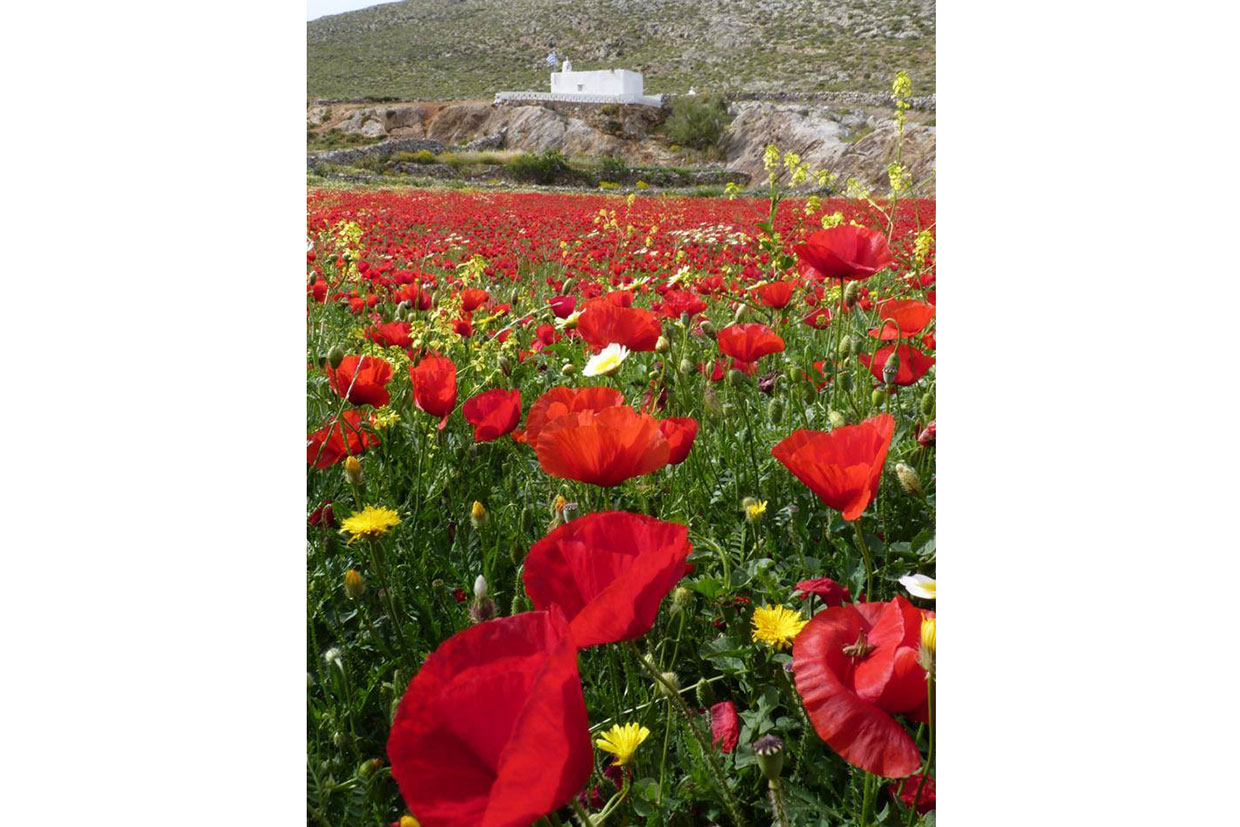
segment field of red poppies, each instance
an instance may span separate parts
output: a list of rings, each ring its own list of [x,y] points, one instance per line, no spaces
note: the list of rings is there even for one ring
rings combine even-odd
[[[770,199],[718,199],[445,191],[315,191],[309,196],[307,275],[308,822],[321,825],[779,825],[783,827],[934,823],[935,285],[934,202],[787,198],[773,185]]]

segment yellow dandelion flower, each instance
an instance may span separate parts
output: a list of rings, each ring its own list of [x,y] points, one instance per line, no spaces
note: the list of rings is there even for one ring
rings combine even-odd
[[[754,609],[752,641],[764,643],[777,649],[787,648],[808,622],[799,613],[782,606],[773,606],[768,605]]]
[[[380,537],[393,527],[401,523],[396,511],[384,507],[366,506],[362,511],[351,515],[342,521],[340,532],[351,534],[350,543],[359,538],[367,539]]]
[[[616,765],[624,765],[628,763],[637,749],[650,734],[650,729],[635,722],[622,725],[617,724],[603,734],[595,742],[599,749],[616,755]]]
[[[410,815],[401,816],[399,823],[399,827],[420,827],[420,823],[417,819]]]
[[[759,521],[763,516],[767,509],[767,501],[763,500],[758,500],[747,497],[743,503],[746,519],[752,523]]]

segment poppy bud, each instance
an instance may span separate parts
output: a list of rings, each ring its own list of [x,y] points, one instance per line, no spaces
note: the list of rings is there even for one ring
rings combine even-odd
[[[679,692],[680,688],[680,683],[676,674],[670,671],[660,673],[661,680],[658,683],[659,689],[666,695],[670,696]]]
[[[768,419],[772,425],[777,425],[781,422],[784,411],[784,403],[782,397],[774,397],[768,405]]]
[[[344,462],[344,474],[347,484],[355,486],[361,485],[365,482],[364,475],[360,461],[354,456],[348,456]]]
[[[432,588],[436,588],[437,589],[442,588],[446,585],[444,580],[440,578],[437,578],[433,580],[432,579],[431,584]]]
[[[532,609],[532,604],[522,592],[518,591],[514,596],[511,604],[510,611],[511,615],[516,615],[528,610]]]
[[[850,335],[842,337],[837,348],[837,352],[840,358],[847,358],[857,354],[859,350],[859,341],[854,337]]]
[[[851,392],[854,385],[852,374],[848,372],[842,372],[837,376],[837,381],[841,389],[846,392]]]
[[[924,496],[924,489],[917,473],[912,467],[904,463],[897,463],[894,468],[899,483],[902,489],[907,493],[914,496],[920,497]]]
[[[789,372],[789,376],[792,381],[798,383],[804,381],[805,377],[805,370],[799,366],[793,366]]]
[[[681,611],[689,605],[692,600],[692,591],[682,586],[675,589],[672,593],[672,612],[677,612]]]
[[[497,359],[497,364],[504,375],[507,376],[511,375],[512,369],[512,363],[508,356],[501,354]]]
[[[484,575],[479,574],[475,581],[474,588],[474,594],[476,599],[481,600],[486,599],[488,595],[488,585]]]
[[[318,273],[311,273],[308,283],[312,288],[317,282],[318,280]]]
[[[730,369],[727,373],[726,377],[729,384],[740,387],[744,383],[746,378],[744,373],[742,371],[735,369]]]
[[[703,391],[702,398],[703,406],[709,415],[716,418],[722,414],[723,410],[722,405],[719,400],[718,396],[713,387],[708,384]]]
[[[920,403],[920,411],[924,416],[929,417],[934,416],[935,406],[935,397],[933,392],[928,392],[922,396]]]
[[[331,348],[328,354],[328,361],[332,369],[334,370],[338,368],[342,362],[345,355],[344,350],[338,345]]]
[[[374,758],[362,762],[358,769],[357,773],[358,777],[364,778],[371,775],[383,765],[382,759]]]
[[[881,408],[885,395],[884,391],[876,388],[872,391],[871,400],[872,405],[877,408]]]
[[[768,781],[776,781],[780,777],[784,761],[784,745],[781,739],[769,734],[759,739],[752,745],[761,770]]]
[[[694,370],[694,365],[692,361],[686,358],[681,360],[679,367],[680,374],[686,376],[691,374]]]
[[[474,501],[470,511],[470,520],[471,524],[475,530],[480,529],[486,523],[488,515],[485,507],[480,501]]]
[[[339,749],[345,747],[347,744],[347,736],[341,731],[335,731],[332,736],[332,742],[333,746]]]
[[[566,375],[573,375],[576,371],[576,366],[571,362],[565,362],[562,367],[562,373]]]
[[[660,335],[656,342],[655,351],[659,353],[667,353],[670,349],[670,341],[664,336]]]
[[[680,326],[689,326],[691,319],[691,314],[686,311],[681,314],[679,320]]]
[[[707,335],[713,337],[716,333],[715,325],[708,319],[704,319],[701,323],[701,330]]]
[[[841,412],[834,410],[828,410],[828,418],[832,428],[837,428],[844,427],[847,423],[846,417]]]
[[[560,294],[568,294],[572,289],[575,284],[575,278],[569,278],[563,282],[562,286],[560,289]]]
[[[357,599],[363,596],[365,592],[365,583],[361,574],[356,569],[349,569],[344,576],[344,586],[347,596],[353,599]]]
[[[900,365],[900,360],[898,355],[898,351],[893,349],[884,364],[882,370],[882,374],[884,383],[889,385],[893,383],[897,376]]]
[[[709,708],[715,703],[716,697],[711,684],[705,679],[700,679],[695,687],[695,694],[699,705],[704,708]]]
[[[854,305],[858,298],[858,294],[860,287],[860,282],[856,281],[849,281],[845,288],[843,296],[843,300],[846,307],[850,307]]]

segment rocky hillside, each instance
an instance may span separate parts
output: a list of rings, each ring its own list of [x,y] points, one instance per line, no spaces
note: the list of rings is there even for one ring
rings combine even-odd
[[[810,93],[830,91],[887,92],[895,70],[909,71],[919,96],[935,90],[935,0],[408,0],[314,20],[307,24],[308,96],[312,99],[389,98],[399,100],[449,100],[492,96],[497,90],[546,90],[549,70],[543,59],[552,45],[580,69],[619,67],[643,72],[649,94],[712,90],[755,93]]]
[[[632,166],[697,167],[703,159],[673,145],[661,131],[668,110],[650,107],[553,104],[512,106],[480,101],[397,103],[381,106],[349,104],[313,105],[308,108],[308,125],[317,136],[335,133],[404,142],[427,141],[416,148],[442,149],[501,150],[535,153],[558,150],[568,157],[591,159],[615,157]],[[812,165],[837,173],[840,186],[851,176],[882,192],[887,186],[886,166],[895,158],[894,126],[889,108],[752,101],[734,101],[730,106],[731,121],[718,148],[717,162],[732,179],[760,184],[766,179],[761,159],[768,143],[799,154]],[[906,133],[902,160],[911,168],[921,194],[934,194],[935,132],[932,112],[913,111]],[[342,150],[327,158],[334,163],[363,156],[366,150]],[[415,148],[404,143],[386,145],[391,149]]]

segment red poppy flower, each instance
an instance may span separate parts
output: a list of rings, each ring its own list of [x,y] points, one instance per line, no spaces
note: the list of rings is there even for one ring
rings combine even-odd
[[[551,421],[544,427],[534,443],[541,466],[550,475],[606,487],[617,485],[630,478],[654,472],[667,464],[670,454],[669,444],[660,431],[657,420],[647,414],[639,414],[624,405],[601,410],[566,414]]]
[[[847,280],[859,280],[868,278],[892,263],[890,248],[883,233],[866,228],[849,225],[841,225],[812,233],[804,243],[795,245],[792,249],[811,277]]]
[[[370,431],[361,429],[362,421],[369,421],[369,415],[363,417],[362,411],[351,409],[344,412],[340,418],[334,419],[307,437],[307,462],[317,468],[327,468],[348,456],[362,454],[369,448],[379,444],[379,438]]]
[[[930,422],[917,436],[917,442],[923,446],[932,446],[936,444],[937,429],[936,420]]]
[[[693,316],[706,310],[707,305],[700,297],[691,292],[682,290],[669,290],[663,297],[661,312],[664,316],[671,318],[677,318],[686,313]]]
[[[551,421],[566,414],[584,411],[595,411],[624,404],[624,398],[618,390],[603,386],[584,387],[576,389],[562,386],[557,386],[544,393],[531,407],[526,418],[526,428],[520,436],[514,434],[514,439],[535,446],[543,428]]]
[[[369,327],[365,332],[366,337],[382,347],[392,347],[409,348],[412,343],[410,323],[397,321]]]
[[[923,613],[898,596],[888,603],[865,603],[825,609],[814,616],[793,642],[793,659],[796,687],[817,734],[848,762],[873,774],[894,778],[906,777],[918,769],[922,759],[913,739],[891,715],[918,712],[926,705],[925,672],[917,662],[920,645],[920,627]]]
[[[410,811],[426,827],[454,827],[465,823],[490,827],[524,827],[567,803],[587,783],[593,764],[586,709],[577,668],[577,654],[566,621],[557,609],[550,612],[529,612],[480,623],[454,635],[429,656],[400,701],[386,747],[393,776]]]
[[[490,299],[490,294],[486,290],[475,288],[465,288],[460,293],[460,297],[463,311],[468,313],[473,311],[485,303]]]
[[[878,349],[872,358],[870,354],[864,352],[858,355],[859,361],[870,368],[872,375],[880,382],[884,382],[883,369],[891,353],[898,350],[898,359],[899,363],[893,384],[901,386],[911,385],[920,379],[935,363],[935,357],[927,355],[921,351],[906,344],[901,344],[898,348],[894,345],[888,345]]]
[[[338,396],[356,405],[368,404],[377,407],[385,406],[390,400],[390,396],[385,386],[391,380],[393,373],[391,365],[384,360],[373,357],[352,355],[345,357],[334,371],[330,366],[326,370],[331,388]]]
[[[313,511],[309,518],[309,525],[314,526],[322,525],[329,528],[333,528],[337,526],[331,501],[325,501],[321,506]]]
[[[890,300],[880,304],[877,309],[881,320],[892,319],[896,325],[887,323],[869,331],[869,336],[881,338],[886,341],[896,340],[901,335],[906,338],[919,334],[936,314],[936,308],[932,305],[914,300]]]
[[[414,400],[417,407],[424,412],[441,419],[439,427],[443,429],[457,402],[456,368],[451,359],[435,355],[427,355],[416,367],[411,365],[408,369],[413,386]]]
[[[617,342],[633,351],[653,351],[661,334],[661,328],[657,317],[650,311],[633,307],[623,307],[605,298],[590,302],[578,320],[577,329],[584,341],[598,349]]]
[[[521,396],[519,390],[494,389],[476,395],[465,402],[462,409],[465,419],[475,428],[475,442],[484,442],[491,441],[511,432],[521,420]]]
[[[659,425],[660,431],[669,444],[669,465],[678,465],[686,459],[694,443],[699,427],[697,420],[690,417],[674,417],[660,420]]]
[[[891,415],[883,413],[859,424],[837,428],[829,432],[806,430],[796,430],[772,449],[772,454],[815,493],[826,505],[842,512],[845,520],[856,520],[877,493],[884,463],[894,431],[895,423]]]
[[[781,309],[789,303],[793,294],[794,284],[790,282],[778,281],[759,286],[755,291],[758,295],[760,302],[766,306],[775,309]]]
[[[558,318],[563,319],[571,315],[575,308],[576,302],[576,298],[572,296],[556,296],[547,300],[552,309],[554,315]]]
[[[916,807],[918,814],[923,815],[935,809],[936,805],[935,783],[933,777],[926,776],[923,786],[921,773],[888,785],[888,792],[902,803],[906,809],[911,809],[916,801]],[[920,787],[920,795],[917,794]]]
[[[802,594],[798,596],[803,600],[807,599],[812,595],[816,595],[821,598],[827,607],[839,607],[852,600],[848,588],[829,578],[824,577],[804,580],[797,583],[795,589]]]
[[[721,381],[725,375],[727,367],[727,360],[719,359],[712,362],[709,366],[699,363],[697,367],[698,371],[708,378],[710,381],[715,382]]]
[[[722,753],[727,754],[734,750],[739,739],[739,720],[735,704],[731,701],[722,701],[712,706],[710,710],[712,735],[714,744],[718,745]]]
[[[824,307],[819,307],[809,313],[802,319],[803,323],[816,329],[826,329],[829,325],[831,314],[828,308]]]
[[[758,323],[743,323],[730,325],[718,331],[718,345],[721,352],[740,362],[752,363],[767,355],[782,352],[785,348],[784,340],[765,325]]]
[[[525,562],[523,577],[525,588],[536,609],[558,606],[569,621],[575,643],[580,648],[638,638],[650,630],[656,618],[661,601],[685,573],[685,561],[691,551],[687,527],[639,514],[613,511],[585,515],[559,527],[531,547]]]

